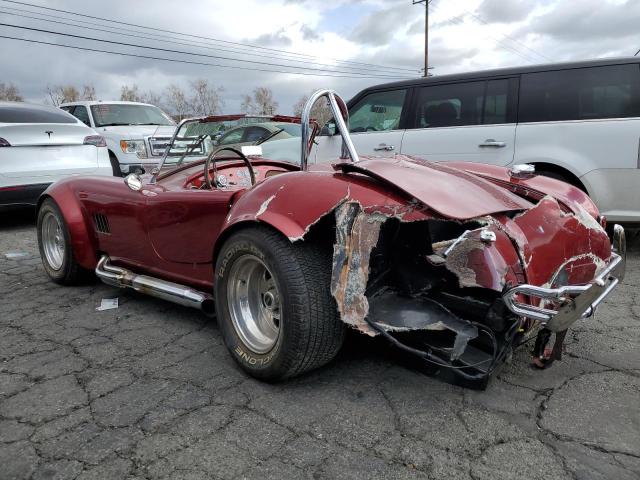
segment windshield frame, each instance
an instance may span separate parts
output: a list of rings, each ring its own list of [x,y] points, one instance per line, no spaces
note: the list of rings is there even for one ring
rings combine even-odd
[[[238,120],[252,118],[256,118],[261,119],[265,122],[301,124],[300,117],[277,115],[261,115],[239,114],[237,115],[226,115],[188,118],[183,120],[178,124],[166,149],[156,168],[154,168],[152,177],[150,183],[155,183],[176,141],[185,140],[189,137],[180,137],[178,136],[184,127],[189,124],[199,124]],[[313,119],[312,121],[314,134],[319,131],[319,126]],[[179,167],[182,162],[176,162],[176,167]],[[198,138],[194,136],[194,140]],[[215,153],[215,150],[211,153]]]

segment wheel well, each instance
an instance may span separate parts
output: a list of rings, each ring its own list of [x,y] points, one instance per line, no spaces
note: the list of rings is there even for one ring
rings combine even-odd
[[[38,199],[36,206],[36,212],[38,212],[43,202],[47,199],[52,198],[50,195],[46,195],[42,194]]]
[[[308,232],[304,235],[304,239],[299,241],[322,243],[332,246],[335,241],[335,216],[332,214],[328,214],[312,225]],[[217,240],[214,247],[212,260],[215,269],[215,263],[219,252],[222,246],[230,236],[244,229],[254,227],[262,227],[276,232],[289,240],[283,233],[272,225],[268,223],[260,221],[247,220],[233,225],[223,232]]]
[[[534,163],[537,173],[548,172],[553,173],[559,176],[568,183],[580,189],[584,192],[588,194],[587,189],[577,176],[568,170],[555,164],[548,163],[542,162]]]

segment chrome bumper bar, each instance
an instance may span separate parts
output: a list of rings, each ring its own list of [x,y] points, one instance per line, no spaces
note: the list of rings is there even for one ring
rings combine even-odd
[[[503,295],[503,299],[508,309],[516,315],[537,320],[548,329],[554,331],[563,331],[579,319],[592,316],[598,306],[613,290],[624,277],[626,265],[626,242],[624,229],[619,225],[615,225],[612,246],[613,252],[607,265],[589,284],[577,286],[570,285],[557,288],[546,288],[526,284],[520,285],[509,290]],[[557,310],[553,310],[522,303],[516,300],[516,295],[525,295],[531,297],[536,297],[542,300],[551,300],[562,304]]]

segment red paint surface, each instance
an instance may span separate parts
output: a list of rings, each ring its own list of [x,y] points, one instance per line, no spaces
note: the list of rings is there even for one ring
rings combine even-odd
[[[335,166],[337,168],[366,173],[391,185],[423,203],[444,217],[463,220],[509,211],[521,211],[533,207],[530,202],[489,181],[461,170],[442,164],[433,163],[397,155],[394,159],[366,158],[357,163],[342,163]]]

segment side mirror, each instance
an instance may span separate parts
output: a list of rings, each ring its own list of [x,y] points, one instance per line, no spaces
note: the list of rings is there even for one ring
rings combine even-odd
[[[139,191],[141,190],[143,185],[141,179],[138,174],[133,173],[129,173],[124,179],[124,183],[132,190],[135,191]]]

